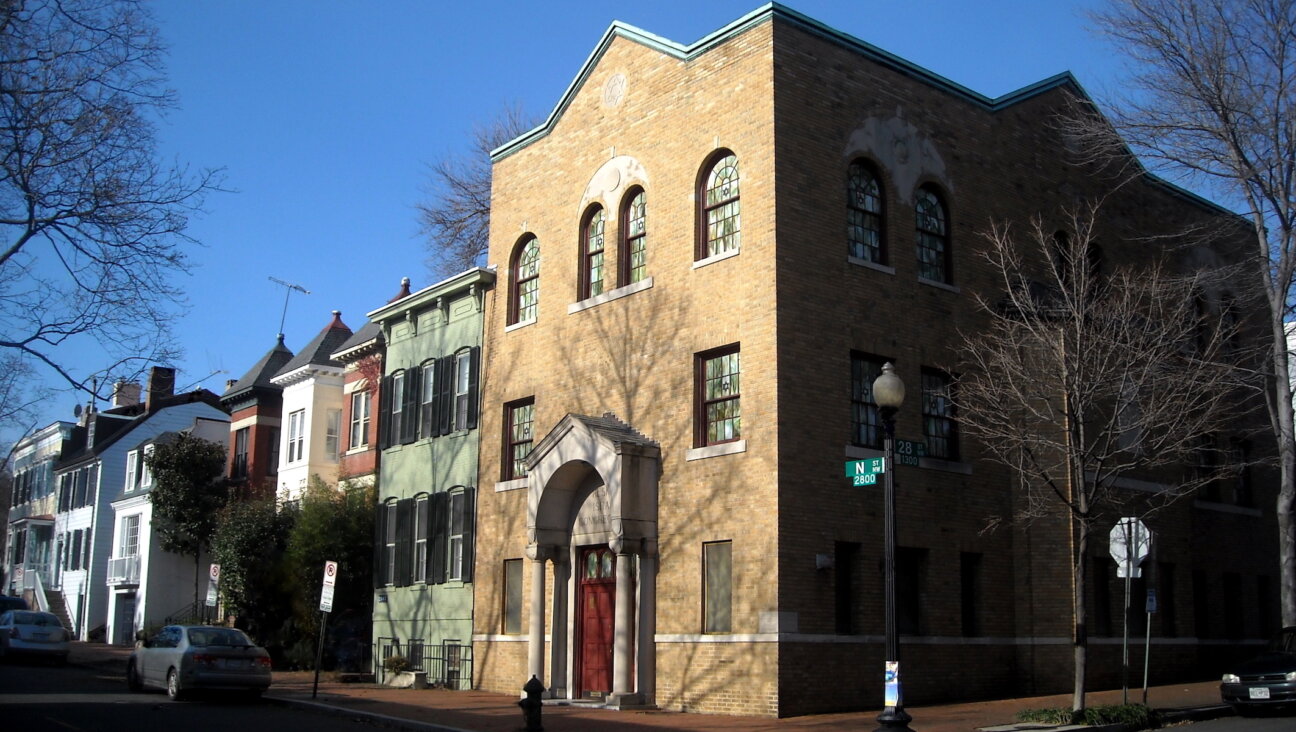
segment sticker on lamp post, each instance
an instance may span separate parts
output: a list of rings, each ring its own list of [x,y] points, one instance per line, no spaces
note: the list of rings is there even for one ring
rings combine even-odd
[[[899,662],[893,661],[888,661],[885,663],[884,686],[884,705],[889,708],[893,708],[899,706],[900,694],[899,667]]]

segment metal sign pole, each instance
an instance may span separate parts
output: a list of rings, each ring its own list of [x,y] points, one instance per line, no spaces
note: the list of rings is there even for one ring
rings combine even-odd
[[[1128,704],[1129,670],[1129,633],[1130,599],[1134,550],[1133,529],[1132,522],[1125,521],[1124,526],[1127,548],[1125,562],[1125,598],[1122,665],[1123,665],[1122,704]]]
[[[324,642],[328,611],[321,611],[321,617],[316,659],[315,658],[314,680],[312,692],[312,699],[317,698],[318,685]]]

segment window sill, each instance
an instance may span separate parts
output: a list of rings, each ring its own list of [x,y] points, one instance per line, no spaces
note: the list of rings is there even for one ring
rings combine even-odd
[[[498,482],[495,485],[495,492],[502,492],[526,489],[529,484],[529,480],[527,476]]]
[[[848,255],[848,262],[853,265],[859,266],[874,270],[891,275],[895,275],[895,269],[894,267],[878,263]]]
[[[353,455],[362,454],[370,451],[371,447],[367,444],[351,448],[350,448],[343,454],[348,457]]]
[[[852,459],[864,459],[884,456],[884,450],[857,445],[849,444],[845,448],[845,457]]]
[[[649,277],[639,282],[617,288],[569,305],[568,310],[569,315],[594,307],[601,304],[622,298],[653,287],[653,278]]]
[[[1193,507],[1205,510],[1248,516],[1259,517],[1263,514],[1259,509],[1200,499],[1194,499],[1193,503]]]
[[[746,440],[738,440],[736,441],[701,447],[690,449],[686,454],[686,461],[691,461],[741,453],[746,451]]]
[[[532,325],[536,323],[537,319],[533,318],[528,320],[507,325],[504,332],[507,333]]]
[[[733,250],[714,255],[694,262],[691,267],[695,270],[739,255],[741,251],[741,247]]]
[[[957,294],[961,294],[961,288],[951,284],[927,279],[920,276],[917,278],[919,283],[925,285]]]
[[[971,475],[973,472],[971,464],[959,461],[928,457],[919,457],[919,464],[920,468],[967,475]]]

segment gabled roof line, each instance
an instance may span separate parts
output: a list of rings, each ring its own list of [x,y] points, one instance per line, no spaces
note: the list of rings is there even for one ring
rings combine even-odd
[[[548,134],[587,80],[600,59],[617,37],[625,38],[681,60],[689,61],[755,27],[779,17],[806,31],[854,51],[886,67],[930,85],[990,111],[1000,110],[1060,86],[1071,85],[1086,99],[1087,94],[1068,70],[995,98],[989,97],[867,42],[833,28],[777,2],[770,2],[688,45],[681,44],[620,21],[613,21],[544,122],[489,153],[493,162],[505,158]]]

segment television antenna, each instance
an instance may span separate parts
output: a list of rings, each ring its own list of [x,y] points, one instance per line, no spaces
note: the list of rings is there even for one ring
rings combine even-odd
[[[312,293],[298,284],[292,283],[270,276],[269,280],[285,287],[285,301],[279,329],[279,336],[283,337],[284,326],[289,297],[292,291],[295,290],[308,295]]]

